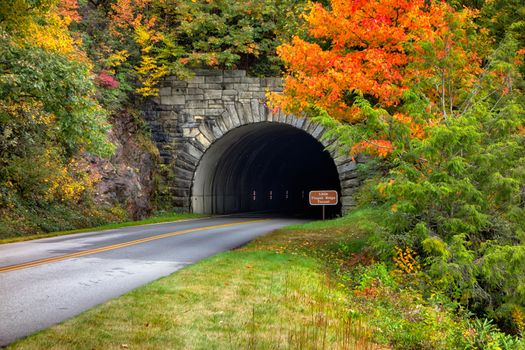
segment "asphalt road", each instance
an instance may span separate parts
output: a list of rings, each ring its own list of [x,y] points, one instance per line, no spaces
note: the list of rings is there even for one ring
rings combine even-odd
[[[217,253],[238,247],[261,235],[287,225],[304,222],[296,219],[274,218],[264,218],[254,215],[210,218],[131,227],[119,229],[62,236],[17,243],[0,245],[0,347],[13,341],[60,322],[92,307],[123,294],[137,287],[171,273],[185,266]]]

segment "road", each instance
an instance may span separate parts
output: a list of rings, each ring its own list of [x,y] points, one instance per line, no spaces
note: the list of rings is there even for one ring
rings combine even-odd
[[[241,246],[258,236],[287,225],[304,222],[296,219],[268,218],[247,215],[243,216],[227,216],[131,227],[119,229],[62,236],[17,243],[0,245],[0,347],[4,345],[69,318],[108,300],[214,254]]]

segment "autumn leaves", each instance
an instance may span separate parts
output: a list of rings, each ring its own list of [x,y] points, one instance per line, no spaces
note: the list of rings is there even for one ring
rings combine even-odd
[[[393,123],[408,127],[410,137],[423,138],[426,125],[436,122],[428,118],[416,120],[402,107],[407,90],[414,89],[436,100],[428,102],[437,105],[441,98],[448,98],[458,83],[451,84],[449,79],[438,80],[440,75],[450,75],[448,59],[455,55],[466,56],[464,44],[454,42],[454,33],[465,26],[469,19],[464,15],[451,17],[446,14],[455,12],[450,6],[443,2],[380,0],[382,1],[332,0],[330,9],[316,3],[304,17],[308,28],[308,35],[303,37],[295,36],[291,42],[281,45],[278,49],[279,57],[284,61],[287,68],[284,94],[272,94],[270,101],[274,108],[282,108],[294,114],[309,113],[312,107],[323,109],[333,118],[344,123],[366,123],[369,118],[356,100],[363,98],[375,109],[385,109],[379,113],[379,127],[374,129],[374,136],[354,142],[354,152],[365,152],[380,156],[386,156],[394,150],[395,135],[389,132]],[[436,110],[431,119],[442,117],[442,110]],[[475,54],[472,64],[476,66]],[[446,67],[442,68],[439,63],[444,63]]]

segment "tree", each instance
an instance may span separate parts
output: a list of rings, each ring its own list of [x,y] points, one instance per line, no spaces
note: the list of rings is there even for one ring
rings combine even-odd
[[[108,125],[105,112],[97,103],[88,59],[76,45],[76,41],[69,33],[68,26],[75,17],[74,3],[60,16],[54,2],[15,0],[11,8],[2,10],[0,28],[0,202],[5,209],[23,202],[34,205],[61,200],[78,200],[88,182],[76,178],[77,174],[71,161],[82,152],[106,156],[111,154],[112,146],[107,139]],[[17,27],[16,22],[25,24]]]
[[[307,37],[295,36],[292,41],[279,47],[278,52],[287,67],[283,94],[272,94],[269,99],[272,106],[295,114],[310,113],[312,108],[325,110],[335,120],[361,126],[360,132],[352,133],[349,143],[355,146],[354,152],[365,151],[384,156],[390,154],[395,147],[409,147],[410,136],[423,137],[425,127],[438,122],[459,107],[465,98],[460,92],[472,84],[481,64],[476,47],[483,47],[476,38],[474,25],[470,21],[471,12],[467,10],[457,13],[444,2],[375,0],[371,1],[347,0],[333,0],[329,9],[315,3],[306,17]],[[403,99],[415,93],[423,93],[432,102],[425,107],[437,112],[428,114],[419,113],[420,119],[402,109]],[[396,135],[395,130],[404,130],[401,135]]]
[[[301,112],[313,104],[326,110],[334,118],[351,122],[359,120],[360,116],[353,104],[356,95],[361,95],[386,107],[397,105],[409,83],[426,72],[412,69],[411,64],[418,60],[417,54],[422,50],[422,42],[432,42],[440,31],[447,30],[443,19],[446,6],[440,4],[427,6],[425,1],[385,1],[333,0],[329,9],[315,3],[306,17],[309,37],[305,38],[295,36],[291,43],[280,46],[277,51],[287,65],[288,71],[285,80],[285,95],[274,96],[274,104],[294,112]]]
[[[213,1],[167,0],[118,0],[113,4],[111,14],[111,33],[120,40],[121,44],[126,50],[141,84],[137,91],[143,95],[156,95],[159,80],[170,73],[181,78],[191,77],[191,68],[237,68],[246,69],[257,75],[275,75],[280,72],[282,65],[275,52],[277,45],[298,29],[299,14],[306,1],[302,0],[271,0],[243,2],[228,0]]]
[[[330,9],[315,4],[306,19],[309,36],[297,37],[277,49],[287,66],[284,93],[271,95],[272,106],[294,113],[302,113],[325,125],[328,130],[327,135],[337,137],[339,142],[334,144],[353,154],[369,153],[378,170],[360,193],[364,205],[376,205],[381,212],[380,228],[370,242],[385,259],[392,256],[394,246],[410,246],[424,259],[429,293],[438,290],[482,315],[496,318],[507,330],[517,332],[520,328],[512,315],[521,315],[525,309],[523,301],[523,245],[525,241],[525,158],[523,81],[515,63],[519,63],[520,36],[509,30],[493,49],[484,29],[473,24],[474,14],[469,8],[457,12],[443,2],[372,0],[334,0]]]

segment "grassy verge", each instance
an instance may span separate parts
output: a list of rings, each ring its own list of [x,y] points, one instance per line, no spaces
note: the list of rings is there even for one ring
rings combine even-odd
[[[121,228],[125,227],[167,222],[203,217],[202,215],[190,213],[163,213],[143,220],[135,221],[130,221],[107,224],[100,226],[71,230],[53,232],[43,233],[25,236],[18,236],[0,239],[0,244],[11,243],[36,239],[66,235],[71,234],[105,230]]]
[[[22,349],[225,349],[250,348],[254,349],[309,348],[315,344],[319,347],[338,348],[371,349],[375,348],[368,340],[371,331],[359,322],[344,322],[347,306],[342,292],[329,286],[324,275],[319,272],[319,263],[312,259],[288,256],[267,252],[234,252],[217,256],[153,283],[16,344],[11,348]]]
[[[468,347],[467,338],[473,334],[466,321],[454,307],[438,297],[423,298],[417,287],[417,278],[411,275],[398,276],[384,263],[377,261],[367,247],[367,237],[374,227],[370,218],[378,214],[369,210],[359,210],[341,219],[289,227],[260,238],[238,250],[217,255],[143,287],[12,345],[11,349],[288,349],[449,349]]]

